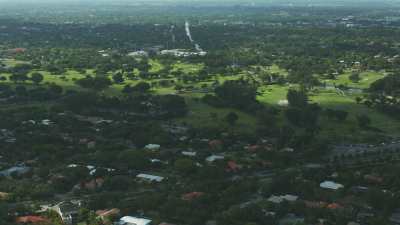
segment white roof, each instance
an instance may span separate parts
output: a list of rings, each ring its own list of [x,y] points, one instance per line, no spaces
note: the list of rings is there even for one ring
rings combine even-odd
[[[155,181],[160,182],[165,178],[158,176],[146,174],[139,174],[135,177],[139,178],[146,179],[150,181]]]
[[[197,155],[197,152],[186,151],[182,151],[182,154],[186,156],[192,156],[193,157]]]
[[[336,183],[332,181],[325,181],[321,183],[320,186],[322,188],[336,190],[341,188],[345,188],[344,187],[342,184]]]
[[[129,216],[125,216],[120,219],[120,224],[127,224],[125,223],[132,225],[149,225],[151,222],[152,221],[148,219],[133,217]]]
[[[163,162],[159,159],[151,159],[151,161],[150,159],[151,163],[156,163]]]
[[[154,150],[156,150],[160,148],[161,146],[157,144],[149,144],[145,146],[145,149]]]
[[[284,200],[279,196],[272,195],[271,197],[267,199],[267,201],[275,203],[277,203],[277,204],[282,202]]]
[[[206,161],[211,162],[213,162],[217,160],[221,160],[224,159],[224,156],[216,155],[212,155],[208,157],[207,156]]]
[[[291,202],[294,201],[297,201],[298,197],[299,196],[291,195],[285,194],[287,195],[281,196],[284,200]]]
[[[141,50],[140,51],[136,51],[128,53],[128,56],[146,56],[149,54],[145,51]]]
[[[87,165],[86,168],[90,170],[96,169],[95,168],[95,167],[91,165]]]
[[[273,195],[269,198],[267,200],[274,203],[280,203],[284,201],[285,200],[289,202],[292,202],[297,201],[298,197],[298,196],[286,194],[286,195],[277,196]]]
[[[289,104],[288,100],[279,100],[278,103],[279,106],[288,106]]]

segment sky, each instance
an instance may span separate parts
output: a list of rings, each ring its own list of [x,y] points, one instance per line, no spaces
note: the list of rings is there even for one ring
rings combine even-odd
[[[400,0],[0,0],[0,8],[3,3],[3,7],[10,5],[27,5],[31,4],[38,5],[53,5],[57,4],[64,5],[72,4],[77,5],[82,4],[89,5],[98,4],[107,5],[140,4],[175,5],[246,5],[250,5],[257,6],[266,5],[270,6],[277,5],[277,6],[281,5],[285,6],[289,5],[294,6],[348,6],[364,6],[369,5],[378,7],[383,6],[400,5]]]
[[[35,3],[54,3],[77,2],[103,2],[107,3],[120,2],[129,2],[127,3],[136,2],[153,2],[176,3],[187,3],[194,2],[198,3],[205,2],[213,2],[218,3],[222,2],[231,3],[250,2],[263,3],[294,3],[292,4],[301,3],[328,3],[326,4],[333,3],[354,3],[377,2],[400,2],[400,0],[0,0],[3,4],[4,2],[11,3],[22,3],[26,2]]]

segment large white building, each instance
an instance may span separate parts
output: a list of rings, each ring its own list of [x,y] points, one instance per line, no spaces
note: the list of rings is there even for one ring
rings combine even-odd
[[[150,225],[152,221],[148,219],[134,217],[128,216],[123,216],[118,223],[118,225]]]
[[[336,183],[332,181],[325,181],[321,183],[320,182],[320,187],[326,189],[337,190],[341,188],[345,188],[344,187],[342,184]]]
[[[153,175],[145,174],[139,174],[135,177],[146,180],[150,182],[162,182],[164,179],[164,177],[157,176]]]

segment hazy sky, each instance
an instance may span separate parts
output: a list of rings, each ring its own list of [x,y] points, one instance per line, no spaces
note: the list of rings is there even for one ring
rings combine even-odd
[[[73,2],[77,3],[82,2],[107,2],[111,3],[116,2],[143,2],[141,3],[150,2],[163,2],[167,3],[182,2],[186,3],[193,2],[199,2],[197,3],[206,2],[216,2],[214,3],[227,2],[237,3],[244,2],[269,3],[273,2],[274,3],[278,3],[282,2],[287,3],[329,3],[348,3],[353,2],[351,3],[378,2],[400,2],[400,0],[0,0],[0,2],[17,3],[29,2],[32,3],[58,3]]]
[[[95,5],[99,4],[106,5],[112,4],[112,5],[135,4],[147,4],[154,5],[152,4],[162,5],[166,4],[175,5],[246,5],[283,5],[306,6],[341,6],[360,7],[369,5],[378,7],[392,5],[400,6],[400,0],[0,0],[0,9],[2,3],[4,7],[8,5],[27,5],[31,4],[40,5],[46,4],[50,5],[59,4],[65,5],[72,4],[77,5],[81,4],[90,5]]]

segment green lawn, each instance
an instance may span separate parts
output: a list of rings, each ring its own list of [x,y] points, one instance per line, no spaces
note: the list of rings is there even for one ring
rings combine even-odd
[[[383,131],[385,135],[392,136],[400,136],[400,123],[394,119],[384,114],[373,109],[371,109],[361,104],[356,104],[355,98],[356,98],[358,94],[343,96],[340,95],[333,90],[319,90],[309,95],[311,102],[318,103],[323,108],[341,109],[349,112],[349,116],[345,122],[340,122],[322,117],[320,121],[322,129],[320,135],[331,139],[345,141],[363,141],[372,136],[380,134],[370,130],[363,130],[358,127],[357,120],[357,116],[363,114],[367,115],[371,118],[372,124],[370,125]],[[289,87],[276,85],[268,85],[270,86],[259,88],[263,95],[258,96],[258,100],[268,105],[273,105],[277,106],[278,101],[286,99],[286,95]],[[355,133],[358,135],[351,135]]]
[[[173,67],[172,72],[176,71],[180,71],[179,70],[186,74],[190,74],[199,72],[200,70],[204,68],[204,64],[195,64],[185,63],[178,61],[177,63],[173,64]]]
[[[12,67],[18,64],[28,63],[30,62],[23,61],[12,59],[2,59],[1,62],[2,62],[8,67]]]
[[[355,83],[349,79],[349,76],[353,73],[350,71],[346,71],[345,73],[338,76],[336,80],[322,80],[322,82],[333,85],[333,84],[340,85],[340,84],[349,86],[350,87],[359,88],[364,89],[369,87],[371,83],[375,82],[377,80],[381,79],[387,75],[384,71],[378,72],[372,71],[368,71],[360,73],[360,81]]]
[[[184,118],[176,120],[179,122],[185,122],[195,127],[202,128],[220,129],[233,131],[234,132],[247,133],[249,134],[254,133],[256,127],[257,121],[253,116],[247,114],[235,109],[223,108],[216,108],[203,103],[199,100],[194,99],[193,96],[185,97],[190,110],[189,114]],[[235,112],[239,117],[237,123],[233,126],[229,125],[223,118],[230,112]]]
[[[374,134],[372,131],[364,131],[359,129],[357,123],[357,115],[364,114],[368,115],[372,121],[372,126],[382,130],[388,135],[398,135],[400,130],[399,123],[391,118],[377,111],[355,103],[356,94],[348,96],[341,96],[333,90],[328,90],[318,89],[310,94],[310,100],[321,105],[324,108],[331,108],[342,109],[349,112],[348,121],[340,123],[336,121],[329,120],[323,116],[321,119],[321,135],[333,139],[343,140],[346,138],[352,138],[356,137],[364,138]],[[186,98],[190,111],[188,116],[177,121],[188,123],[196,127],[223,128],[230,130],[250,133],[254,132],[257,124],[255,117],[237,110],[224,108],[215,108],[198,101],[204,94],[196,93],[188,93],[181,95]],[[294,85],[285,86],[279,85],[262,86],[259,90],[260,94],[257,98],[259,101],[269,106],[277,106],[279,101],[286,99],[287,91],[292,87],[297,87]],[[385,72],[372,72],[370,71],[361,73],[361,80],[357,84],[349,80],[350,71],[347,71],[335,80],[322,80],[328,84],[344,84],[356,88],[365,89],[373,82],[385,76]],[[83,78],[86,76],[70,69],[63,75],[52,75],[45,71],[37,71],[44,75],[44,79],[43,84],[54,83],[59,85],[66,89],[79,89],[80,87],[75,84],[75,80]],[[173,64],[173,71],[180,70],[187,74],[196,73],[201,70],[204,66],[203,64],[190,64],[177,61],[179,62]],[[240,78],[240,74],[234,75],[216,75],[210,80],[197,83],[193,83],[188,84],[196,87],[200,87],[204,84],[210,85],[216,80],[222,83],[228,80],[234,80]],[[120,95],[123,87],[127,84],[135,85],[140,81],[126,79],[123,84],[115,84],[103,92],[106,94],[115,96]],[[231,111],[235,112],[239,115],[239,119],[236,125],[232,127],[223,119]],[[176,93],[173,87],[158,87],[152,89],[153,93],[158,94],[172,94]],[[151,72],[157,72],[163,69],[163,65],[155,60],[150,60],[151,68]],[[273,72],[283,74],[287,74],[286,70],[281,70],[278,66],[274,65],[273,66],[260,68]],[[21,62],[13,60],[5,62],[9,65],[14,65]],[[280,114],[280,122],[285,122],[284,116]],[[93,74],[93,70],[87,70],[87,74]],[[150,83],[159,80],[144,80]],[[26,81],[26,85],[33,85],[30,81]],[[1,74],[9,78],[10,74]],[[1,82],[11,82],[9,80]],[[355,133],[360,135],[351,135]],[[173,78],[177,83],[177,79]]]
[[[164,68],[162,64],[156,60],[154,60],[150,59],[149,62],[149,63],[151,66],[150,72],[152,73],[156,73],[158,72]]]
[[[280,100],[285,100],[286,98],[287,92],[289,89],[290,88],[286,86],[276,85],[267,85],[269,86],[261,87],[259,90],[260,93],[261,91],[261,95],[259,95],[257,99],[262,102],[265,103],[273,105],[277,105]]]

